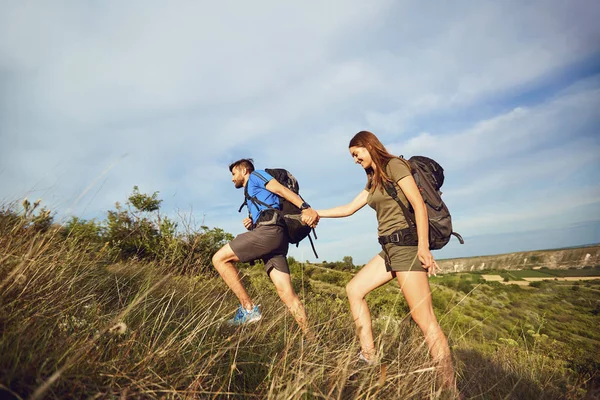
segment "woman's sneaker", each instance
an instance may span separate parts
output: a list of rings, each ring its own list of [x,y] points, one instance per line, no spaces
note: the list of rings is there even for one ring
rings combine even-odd
[[[237,326],[245,324],[259,321],[262,317],[260,309],[258,305],[255,305],[251,311],[246,310],[241,304],[237,310],[235,315],[233,319],[228,320],[228,324]]]
[[[358,360],[352,363],[348,377],[348,380],[352,381],[356,381],[361,373],[367,370],[371,370],[370,366],[371,367],[375,366],[380,362],[376,357],[370,360],[365,357],[361,351],[358,355]]]
[[[359,360],[360,361],[367,364],[368,365],[374,365],[378,363],[378,361],[375,357],[369,360],[363,355],[362,350],[359,354],[358,358]]]

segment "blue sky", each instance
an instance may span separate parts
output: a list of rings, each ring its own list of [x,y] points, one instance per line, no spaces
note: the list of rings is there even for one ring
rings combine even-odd
[[[289,169],[300,181],[303,197],[317,209],[347,203],[364,187],[365,173],[353,162],[346,148],[351,137],[362,129],[373,131],[394,154],[431,156],[447,171],[442,194],[452,213],[455,229],[466,238],[465,246],[454,242],[434,254],[439,258],[490,254],[600,242],[600,3],[590,0],[442,2],[355,0],[315,2],[102,1],[13,2],[0,0],[0,200],[6,203],[28,196],[55,210],[58,221],[74,216],[103,219],[116,201],[124,202],[135,184],[148,193],[160,191],[163,213],[222,228],[235,234],[244,230],[237,210],[244,194],[232,186],[227,165],[242,157],[254,157],[258,168],[281,167]],[[364,263],[378,252],[375,213],[367,207],[348,219],[323,220],[317,229],[320,260],[334,261],[350,254],[356,263]],[[289,252],[298,259],[314,260],[308,242]]]

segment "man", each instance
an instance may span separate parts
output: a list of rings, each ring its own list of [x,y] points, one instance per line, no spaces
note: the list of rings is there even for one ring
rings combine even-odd
[[[275,209],[280,209],[279,195],[302,210],[302,221],[311,226],[315,226],[319,218],[317,213],[295,193],[282,185],[264,170],[255,171],[252,159],[240,159],[229,166],[232,176],[232,180],[236,188],[244,188],[248,198],[254,198],[259,201],[247,200],[250,217],[243,219],[243,225],[250,231],[241,234],[220,249],[213,257],[213,265],[228,286],[238,298],[240,305],[235,316],[229,323],[236,325],[255,322],[262,318],[260,309],[252,300],[243,285],[234,263],[262,259],[267,273],[274,285],[280,298],[288,308],[303,331],[307,332],[306,314],[303,306],[292,286],[287,258],[289,244],[285,227]]]

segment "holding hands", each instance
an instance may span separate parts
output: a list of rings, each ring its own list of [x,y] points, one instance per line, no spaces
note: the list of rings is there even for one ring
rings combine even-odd
[[[314,210],[312,208],[302,209],[302,222],[312,228],[316,227],[319,221],[320,217],[318,213]]]

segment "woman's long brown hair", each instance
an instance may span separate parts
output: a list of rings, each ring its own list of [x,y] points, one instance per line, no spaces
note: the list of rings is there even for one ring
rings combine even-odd
[[[378,187],[382,193],[384,189],[384,182],[392,182],[392,179],[385,173],[385,168],[390,160],[397,157],[387,151],[386,149],[377,137],[372,133],[368,131],[360,131],[352,138],[349,144],[349,147],[362,147],[367,149],[376,168],[374,169],[370,167],[365,170],[368,177],[368,187],[370,192],[373,193]],[[406,163],[410,171],[410,165],[406,162]]]

